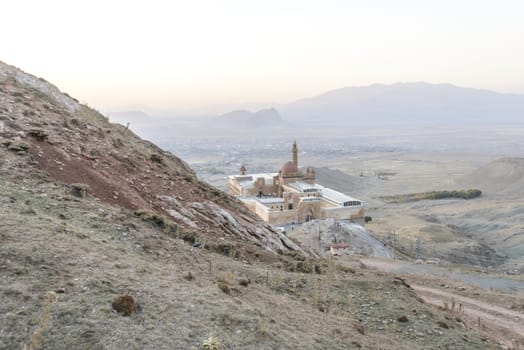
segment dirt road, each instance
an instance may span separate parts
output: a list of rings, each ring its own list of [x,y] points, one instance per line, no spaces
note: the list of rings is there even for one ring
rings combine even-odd
[[[381,242],[372,236],[370,234],[365,228],[360,225],[348,222],[340,221],[340,224],[344,227],[354,235],[354,237],[351,243],[356,245],[356,241],[360,241],[360,244],[367,246],[371,252],[370,256],[392,259],[393,258],[393,254],[390,249]]]
[[[411,285],[417,292],[422,299],[428,303],[441,307],[446,303],[450,306],[453,299],[457,306],[462,305],[463,312],[458,316],[470,327],[477,328],[488,337],[510,348],[515,348],[515,343],[524,344],[524,314],[519,312],[470,298],[438,289],[419,285]]]
[[[482,287],[484,279],[493,279],[493,276],[486,276],[470,273],[451,271],[447,268],[421,264],[415,264],[404,261],[369,258],[364,258],[360,261],[367,266],[391,273],[413,275],[413,280],[417,281],[417,276],[422,277],[426,284],[434,278],[436,284],[430,286],[413,284],[411,286],[424,301],[438,307],[444,307],[445,303],[450,307],[454,300],[457,309],[460,304],[462,312],[456,316],[463,320],[467,327],[477,329],[484,335],[500,344],[507,349],[518,349],[518,345],[524,345],[524,313],[473,298],[454,293],[449,290],[445,290],[435,287],[440,284],[437,279],[447,278],[451,281],[460,275],[460,280],[464,283]],[[510,284],[514,290],[519,290],[523,283],[519,280],[514,280],[497,277],[496,280],[501,279]],[[494,281],[490,281],[490,285],[494,285]],[[465,279],[465,274],[471,278]],[[513,286],[514,282],[518,288]]]

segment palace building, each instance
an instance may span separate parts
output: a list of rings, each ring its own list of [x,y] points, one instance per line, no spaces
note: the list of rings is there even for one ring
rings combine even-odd
[[[349,220],[359,222],[364,222],[364,202],[334,190],[315,183],[315,170],[311,167],[306,168],[305,172],[300,170],[298,166],[298,149],[295,141],[292,150],[292,160],[283,164],[278,173],[246,174],[247,170],[243,165],[240,169],[240,175],[229,175],[229,189],[231,194],[236,196],[252,211],[265,221],[273,225],[282,225],[294,223],[301,223],[316,219],[334,218],[340,220]]]

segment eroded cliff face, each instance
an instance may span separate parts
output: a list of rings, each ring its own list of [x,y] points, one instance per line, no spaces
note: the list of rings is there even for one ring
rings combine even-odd
[[[139,138],[124,126],[111,123],[101,114],[60,91],[48,82],[0,62],[0,142],[3,146],[0,150],[3,161],[0,167],[2,173],[13,178],[47,175],[48,179],[65,184],[79,183],[87,185],[89,194],[96,200],[132,210],[148,209],[165,216],[183,228],[197,231],[201,238],[208,241],[219,239],[236,240],[251,242],[272,252],[281,252],[289,250],[301,250],[301,248],[247,211],[240,202],[226,194],[198,180],[195,174],[184,161],[148,142]]]

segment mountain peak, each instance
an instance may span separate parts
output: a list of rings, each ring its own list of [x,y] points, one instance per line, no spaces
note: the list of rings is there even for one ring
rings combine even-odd
[[[264,128],[279,127],[283,122],[282,116],[280,114],[276,109],[271,107],[271,108],[262,109],[254,113],[247,110],[236,110],[219,116],[216,120],[219,125],[225,127],[239,129]]]

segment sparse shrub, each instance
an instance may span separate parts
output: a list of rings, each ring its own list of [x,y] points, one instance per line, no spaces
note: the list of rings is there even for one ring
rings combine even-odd
[[[447,323],[443,321],[439,321],[436,323],[440,326],[439,327],[446,329],[449,329],[449,327]]]
[[[198,240],[198,236],[196,232],[192,231],[187,231],[181,230],[181,231],[178,236],[183,240],[191,244],[193,244]]]
[[[193,280],[194,278],[193,273],[192,275],[191,271],[188,271],[183,274],[183,278],[189,281]]]
[[[219,253],[226,256],[231,256],[234,249],[234,248],[233,244],[229,243],[220,243],[214,246],[213,245],[214,250]]]
[[[26,142],[19,140],[15,140],[13,141],[9,141],[6,143],[4,144],[6,145],[8,150],[15,152],[19,152],[22,153],[26,152],[29,148],[29,146]]]
[[[70,123],[76,126],[81,126],[81,124],[79,120],[80,119],[74,118],[73,117],[70,121],[72,122]]]
[[[362,345],[357,341],[351,341],[351,344],[358,348],[362,348]]]
[[[154,154],[156,153],[150,155],[150,160],[153,162],[160,164],[164,164],[163,158],[158,154]]]
[[[365,335],[365,329],[364,325],[358,324],[357,325],[356,323],[355,328],[359,334]]]
[[[372,217],[370,216],[365,216],[364,220],[365,218],[365,223],[372,222]]]
[[[218,285],[219,289],[221,289],[224,293],[229,294],[230,294],[231,290],[229,284],[225,281],[218,281]]]
[[[176,235],[177,228],[176,224],[168,220],[163,216],[156,213],[150,210],[144,209],[135,211],[135,215],[137,216],[143,221],[150,223],[153,227],[161,229],[167,231],[171,234],[173,233],[172,231],[174,230]]]
[[[202,349],[207,350],[221,350],[225,349],[225,347],[223,343],[219,338],[214,336],[211,336],[205,340],[202,344]]]
[[[239,285],[246,287],[252,282],[250,281],[252,280],[243,278],[239,280]]]
[[[119,138],[113,138],[112,141],[112,143],[115,148],[119,148],[123,146],[124,145],[123,141]]]
[[[136,305],[134,300],[132,296],[125,294],[126,295],[121,295],[114,298],[112,303],[112,307],[116,312],[120,313],[124,316],[129,316],[135,313],[136,311]]]
[[[53,303],[58,297],[56,293],[52,291],[48,291],[45,295],[45,302],[37,327],[33,333],[31,337],[30,343],[28,346],[24,346],[25,349],[30,350],[36,349],[40,348],[42,340],[42,333],[48,328],[51,308]]]
[[[443,301],[443,309],[448,312],[450,313],[451,317],[452,318],[456,320],[460,320],[460,316],[464,313],[464,309],[462,304],[460,302],[458,305],[453,297],[450,304],[446,301]]]
[[[44,141],[48,138],[48,134],[45,130],[37,128],[33,128],[35,129],[30,129],[28,133],[31,136],[40,141]]]
[[[301,262],[303,261],[296,263],[296,270],[299,272],[308,273],[312,273],[313,271],[313,264],[306,262]]]
[[[231,290],[231,284],[233,280],[233,274],[230,272],[226,272],[228,273],[222,274],[220,275],[217,280],[219,289],[221,289],[224,293],[229,294],[230,294]]]
[[[303,273],[310,274],[314,272],[318,274],[322,274],[322,268],[319,264],[314,262],[310,260],[305,260],[307,261],[302,261],[294,262],[286,261],[285,264],[285,269],[290,272],[298,272]]]
[[[349,266],[341,265],[337,265],[337,270],[344,273],[349,273],[353,274],[357,271],[355,269]]]
[[[467,190],[464,197],[465,199],[469,199],[478,197],[482,195],[482,191],[477,189],[470,189],[468,190]]]
[[[75,183],[71,184],[71,194],[77,197],[81,198],[85,198],[87,195],[89,187],[87,184],[78,183]]]
[[[399,321],[397,322],[401,322],[403,323],[408,322],[408,320],[407,316],[403,315],[401,316],[397,319]]]
[[[301,252],[293,250],[288,250],[290,251],[285,251],[283,254],[287,256],[289,256],[298,261],[305,261],[306,258],[304,254]]]

